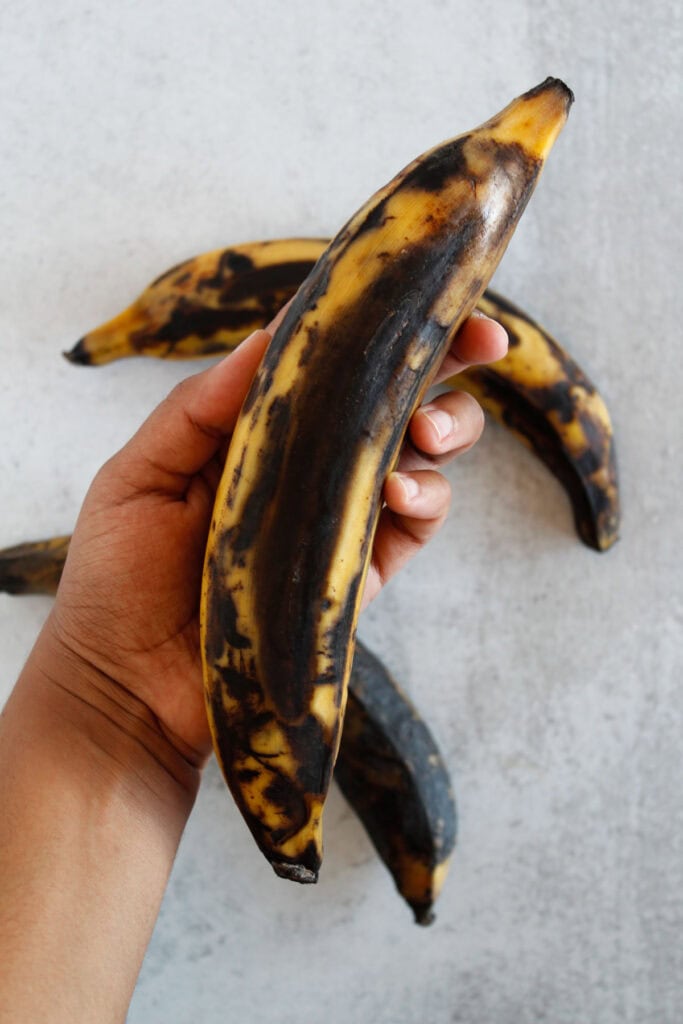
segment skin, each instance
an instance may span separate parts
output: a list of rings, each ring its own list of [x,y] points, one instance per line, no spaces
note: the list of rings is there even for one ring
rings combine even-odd
[[[244,395],[278,319],[265,331],[257,331],[219,364],[180,383],[155,410],[126,445],[103,466],[90,487],[77,522],[56,601],[0,719],[0,1022],[123,1022],[184,826],[191,811],[211,745],[202,692],[198,610],[204,549],[223,456]],[[448,512],[450,489],[439,468],[474,444],[483,428],[483,413],[470,395],[449,391],[415,413],[397,470],[385,483],[384,504],[363,604],[437,533]],[[485,317],[472,317],[462,328],[439,371],[441,381],[468,365],[502,359],[508,342],[502,327]]]

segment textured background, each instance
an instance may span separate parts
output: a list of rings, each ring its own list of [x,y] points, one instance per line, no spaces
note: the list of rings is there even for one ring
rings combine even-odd
[[[450,469],[454,510],[441,536],[365,614],[360,633],[384,658],[429,719],[455,778],[461,817],[460,847],[432,929],[415,928],[354,817],[335,790],[326,815],[326,862],[319,887],[302,889],[275,879],[252,845],[212,762],[206,773],[131,1007],[130,1024],[413,1022],[664,1024],[683,1017],[683,810],[680,748],[682,727],[681,442],[681,6],[671,0],[613,5],[561,0],[423,0],[422,4],[235,0],[96,3],[5,0],[1,7],[3,56],[0,66],[0,210],[3,301],[0,305],[1,544],[70,530],[93,473],[190,366],[129,360],[96,371],[70,366],[58,355],[87,329],[115,314],[165,268],[197,252],[252,238],[331,233],[374,190],[418,152],[479,122],[550,73],[565,78],[577,95],[571,118],[494,282],[560,338],[604,391],[617,431],[625,515],[621,541],[602,557],[578,544],[566,497],[553,477],[507,434],[492,424],[475,450]],[[0,597],[1,699],[6,696],[50,605],[45,599]]]

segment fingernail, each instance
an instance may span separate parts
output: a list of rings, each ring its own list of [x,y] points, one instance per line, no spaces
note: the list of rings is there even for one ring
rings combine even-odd
[[[405,499],[410,501],[416,497],[419,491],[419,486],[414,478],[407,474],[397,472],[393,474],[401,483],[403,490]]]
[[[490,316],[489,316],[483,311],[477,307],[472,311],[471,316],[480,319],[485,319],[494,322]]]
[[[441,442],[455,432],[456,423],[454,419],[450,414],[439,408],[434,406],[425,406],[422,410],[432,424],[436,432],[439,441]]]
[[[240,345],[246,345],[251,342],[254,337],[263,333],[265,329],[263,328],[258,328],[252,332],[240,342]]]

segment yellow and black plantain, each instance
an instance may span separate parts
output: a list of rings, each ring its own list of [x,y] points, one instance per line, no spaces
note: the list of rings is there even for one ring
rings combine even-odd
[[[509,337],[509,350],[504,359],[492,364],[471,367],[455,379],[454,383],[474,396],[489,414],[516,434],[546,465],[562,484],[570,498],[577,532],[587,546],[604,552],[617,540],[620,522],[620,507],[616,458],[611,419],[603,398],[584,372],[551,335],[524,312],[499,295],[487,293],[480,302],[480,309],[504,326]]]
[[[440,145],[410,164],[361,208],[332,241],[298,291],[262,361],[235,428],[218,492],[206,553],[200,616],[206,699],[216,753],[234,797],[261,850],[279,875],[302,882],[316,882],[322,858],[322,810],[339,744],[358,613],[385,478],[395,464],[408,423],[461,323],[474,307],[499,262],[536,183],[546,157],[566,119],[573,95],[558,79],[547,79],[479,128]]]
[[[456,808],[449,774],[430,730],[377,656],[359,641],[355,648],[341,742],[333,776],[395,881],[398,891],[410,906],[419,924],[429,924],[433,919],[432,907],[442,887],[455,843],[457,826]],[[67,536],[20,545],[0,551],[0,592],[55,595],[71,539]]]
[[[123,357],[145,355],[169,359],[184,359],[215,355],[232,349],[251,332],[267,324],[296,291],[328,244],[325,240],[303,238],[254,242],[209,252],[187,260],[167,270],[148,286],[132,305],[100,327],[81,338],[65,356],[71,362],[82,365],[101,365]]]
[[[457,825],[456,807],[450,777],[431,732],[380,660],[358,640],[355,649],[340,748],[333,777],[363,824],[379,855],[389,869],[399,892],[411,907],[417,923],[427,925],[434,919],[432,908],[445,880],[456,839]]]
[[[89,366],[102,365],[124,357],[147,356],[176,360],[211,356],[230,351],[251,332],[266,325],[296,292],[328,245],[330,239],[291,238],[278,240],[249,242],[201,254],[172,267],[151,283],[132,304],[115,317],[83,336],[65,356],[70,362]]]
[[[610,417],[603,398],[575,361],[543,327],[499,294],[487,289],[476,306],[506,327],[510,340],[510,352],[494,365],[469,367],[446,384],[471,392],[491,416],[509,428],[536,453],[563,485],[570,499],[579,536],[590,548],[606,551],[618,537],[620,512],[615,451]],[[123,356],[141,354],[180,359],[212,355],[232,349],[250,331],[267,324],[279,307],[292,297],[328,244],[322,239],[291,239],[268,242],[248,243],[208,253],[182,263],[153,282],[131,306],[113,320],[86,335],[68,355],[71,361],[96,365]]]

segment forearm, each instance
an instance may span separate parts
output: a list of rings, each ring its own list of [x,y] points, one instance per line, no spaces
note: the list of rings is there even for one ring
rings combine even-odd
[[[93,683],[74,661],[57,658],[39,641],[0,719],[0,1023],[28,1020],[56,1024],[81,1020],[97,1022],[123,1021],[198,782],[198,771],[182,760],[134,699],[119,696],[105,679]]]

